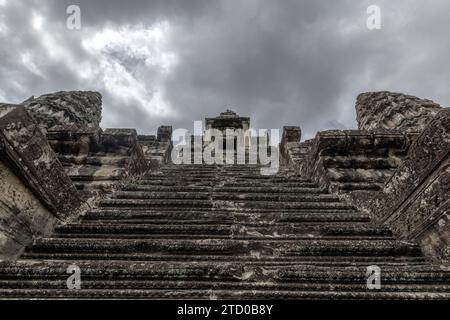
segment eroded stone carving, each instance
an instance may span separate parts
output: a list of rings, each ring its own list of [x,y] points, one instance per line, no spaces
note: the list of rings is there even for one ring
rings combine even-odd
[[[372,92],[362,93],[357,97],[356,106],[358,129],[363,130],[390,129],[411,132],[421,132],[429,122],[437,113],[441,109],[440,105],[430,100],[420,99],[414,96],[384,91]]]
[[[31,97],[22,103],[44,130],[66,128],[71,128],[73,131],[83,129],[98,129],[101,118],[101,112],[102,98],[100,93],[91,91],[61,91],[56,93],[46,94],[37,98]]]

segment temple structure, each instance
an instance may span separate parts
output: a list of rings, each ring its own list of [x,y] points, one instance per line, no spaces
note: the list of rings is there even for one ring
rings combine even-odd
[[[17,298],[201,298],[416,299],[450,299],[450,227],[450,110],[430,101],[399,93],[375,92],[359,94],[356,103],[358,129],[321,131],[312,139],[302,141],[300,126],[285,126],[279,148],[281,166],[275,175],[261,175],[261,163],[249,164],[176,164],[172,162],[172,126],[160,126],[156,135],[139,135],[134,129],[100,128],[102,98],[98,92],[56,92],[30,99],[18,105],[0,104],[0,299]],[[250,119],[228,110],[213,118],[205,118],[205,129],[250,129]],[[200,149],[204,149],[210,142],[201,139]]]

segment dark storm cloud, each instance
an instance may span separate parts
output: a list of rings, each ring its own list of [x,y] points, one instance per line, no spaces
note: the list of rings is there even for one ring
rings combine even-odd
[[[159,124],[171,124],[178,127],[192,128],[192,121],[215,115],[227,108],[232,108],[242,115],[250,116],[254,127],[277,128],[286,125],[301,125],[306,137],[311,137],[318,130],[355,127],[354,101],[358,92],[376,90],[403,91],[449,105],[450,43],[446,30],[450,4],[446,1],[394,1],[271,1],[267,0],[229,1],[172,1],[168,0],[148,1],[56,1],[24,1],[0,0],[0,59],[0,97],[16,103],[30,96],[58,90],[85,89],[99,90],[104,95],[103,127],[136,127],[142,132],[153,132]],[[70,31],[65,28],[66,9],[69,4],[79,4],[82,14],[82,31]],[[382,12],[382,30],[371,31],[366,28],[366,8],[372,4],[380,5]],[[154,30],[162,31],[162,39],[152,34]]]

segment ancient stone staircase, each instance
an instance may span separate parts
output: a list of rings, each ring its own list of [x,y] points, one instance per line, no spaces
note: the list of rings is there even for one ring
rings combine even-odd
[[[159,172],[149,173],[143,178],[123,185],[120,190],[101,202],[98,208],[87,212],[79,222],[59,226],[52,237],[37,239],[16,263],[0,263],[0,298],[6,298],[244,298],[365,299],[450,299],[450,271],[438,265],[431,265],[425,261],[418,245],[396,240],[388,229],[372,226],[369,218],[335,196],[283,168],[277,176],[261,176],[258,165],[222,166],[204,165],[166,165]],[[381,289],[371,289],[367,287],[366,267],[376,264],[381,270]],[[77,265],[81,271],[81,289],[67,289],[67,267]]]

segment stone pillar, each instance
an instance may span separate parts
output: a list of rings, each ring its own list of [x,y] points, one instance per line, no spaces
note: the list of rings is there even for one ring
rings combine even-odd
[[[157,140],[160,142],[170,142],[172,137],[172,126],[161,126],[158,128],[157,135]]]
[[[282,139],[281,141],[282,143],[291,142],[300,142],[301,138],[301,128],[298,126],[284,126],[283,129]]]
[[[299,142],[300,144],[301,136],[301,128],[298,126],[284,126],[281,140],[280,145],[280,153],[283,158],[288,164],[291,160],[289,154],[289,148],[293,145],[298,145]]]

